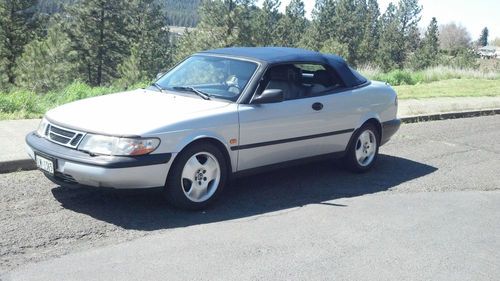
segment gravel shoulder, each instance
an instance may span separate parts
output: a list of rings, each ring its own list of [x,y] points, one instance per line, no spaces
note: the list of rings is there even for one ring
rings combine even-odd
[[[48,181],[37,171],[22,172],[0,175],[0,272],[9,271],[19,266],[63,255],[120,243],[153,234],[165,234],[181,229],[216,224],[224,225],[240,219],[253,220],[270,216],[280,216],[291,210],[301,210],[310,205],[323,204],[342,204],[335,200],[346,198],[354,199],[369,194],[380,196],[429,192],[482,192],[496,194],[500,188],[498,177],[500,173],[500,148],[496,142],[500,137],[500,116],[482,117],[404,125],[394,139],[381,149],[382,154],[373,172],[361,175],[354,175],[343,170],[338,162],[322,162],[265,173],[257,177],[244,178],[232,183],[221,200],[212,208],[203,212],[185,212],[172,209],[165,203],[157,190],[140,191],[129,191],[61,188]],[[303,217],[311,216],[304,210]]]

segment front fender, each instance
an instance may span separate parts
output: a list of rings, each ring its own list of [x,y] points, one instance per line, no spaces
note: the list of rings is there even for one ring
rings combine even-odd
[[[219,134],[215,132],[209,131],[203,131],[195,132],[193,131],[183,137],[177,144],[174,149],[177,153],[181,151],[190,144],[198,140],[203,139],[212,139],[217,141],[224,145],[224,146],[228,152],[230,150],[228,145],[229,141],[230,140],[226,140],[226,138]]]
[[[201,140],[209,140],[217,142],[226,151],[221,151],[228,156],[231,166],[232,171],[234,172],[236,167],[237,167],[238,151],[234,151],[230,150],[229,143],[230,138],[237,138],[232,136],[232,134],[221,134],[214,131],[208,130],[200,130],[202,131],[195,130],[192,131],[184,131],[182,136],[177,136],[177,141],[175,141],[175,145],[168,151],[174,151],[178,153],[194,142]]]

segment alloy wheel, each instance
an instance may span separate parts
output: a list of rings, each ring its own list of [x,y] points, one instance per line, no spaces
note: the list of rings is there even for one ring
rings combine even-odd
[[[221,177],[221,169],[216,157],[210,153],[206,152],[199,152],[190,157],[188,161],[186,162],[182,171],[181,182],[182,189],[186,197],[193,202],[203,202],[209,199],[217,190]]]
[[[371,164],[371,163],[375,157],[377,149],[377,140],[374,133],[370,130],[366,130],[360,134],[356,142],[355,151],[356,159],[359,165],[365,167]]]

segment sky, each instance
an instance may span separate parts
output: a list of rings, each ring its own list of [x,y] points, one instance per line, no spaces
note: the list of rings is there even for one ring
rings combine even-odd
[[[454,22],[467,28],[471,35],[473,40],[477,40],[483,28],[488,27],[490,36],[490,40],[500,36],[500,0],[477,0],[473,1],[467,0],[420,0],[419,2],[423,7],[421,25],[422,29],[428,25],[433,17],[437,18],[439,24],[444,24]],[[390,2],[397,4],[398,1],[390,0],[378,0],[382,14]],[[309,18],[311,12],[314,7],[314,0],[304,0],[306,10]],[[284,11],[285,7],[291,0],[281,0],[281,10]],[[257,2],[263,2],[261,0]]]

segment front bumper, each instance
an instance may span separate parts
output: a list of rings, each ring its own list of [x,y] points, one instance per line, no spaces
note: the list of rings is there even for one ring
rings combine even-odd
[[[38,136],[33,132],[26,136],[27,151],[31,158],[35,160],[35,153],[55,160],[55,173],[52,175],[45,173],[49,178],[58,184],[67,185],[119,188],[150,188],[164,186],[170,167],[173,154],[169,153],[159,154],[153,154],[129,157],[125,156],[92,156],[83,152],[56,144]]]
[[[398,131],[401,125],[401,120],[399,119],[395,119],[390,121],[384,122],[382,124],[382,132],[381,145],[383,145],[388,142],[393,135]]]

